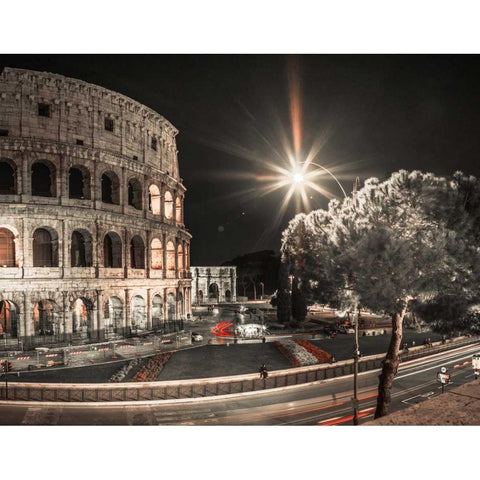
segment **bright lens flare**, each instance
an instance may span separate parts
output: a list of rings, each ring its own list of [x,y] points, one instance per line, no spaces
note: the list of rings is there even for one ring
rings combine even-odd
[[[296,184],[300,184],[304,182],[304,176],[300,173],[294,173],[292,177],[293,183]]]

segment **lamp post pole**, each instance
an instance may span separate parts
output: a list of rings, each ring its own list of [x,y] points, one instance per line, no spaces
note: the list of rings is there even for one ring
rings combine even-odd
[[[358,330],[359,326],[359,314],[360,310],[359,306],[355,306],[356,310],[354,316],[355,324],[354,322],[355,339],[353,356],[354,362],[354,373],[353,377],[354,381],[353,390],[353,396],[352,401],[354,413],[353,418],[353,424],[358,425],[359,402],[358,399],[358,367],[360,354],[359,345],[359,334]],[[308,163],[321,169],[332,177],[340,188],[345,198],[348,198],[347,193],[338,179],[332,172],[323,166],[314,162],[308,162]],[[354,194],[358,187],[359,181],[358,176],[354,185]],[[305,162],[297,162],[300,164],[304,164]]]

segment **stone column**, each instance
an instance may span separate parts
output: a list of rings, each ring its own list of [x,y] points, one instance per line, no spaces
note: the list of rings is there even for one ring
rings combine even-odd
[[[73,331],[73,327],[72,314],[68,305],[67,299],[68,291],[62,291],[62,297],[63,319],[63,332],[66,340],[70,341],[72,336]]]
[[[147,292],[147,306],[146,310],[147,316],[147,329],[150,330],[152,329],[152,307],[151,309],[152,303],[152,295],[151,293],[152,289],[148,287]]]
[[[97,337],[99,341],[103,341],[105,338],[105,328],[103,312],[102,297],[103,290],[96,290],[96,310],[94,310],[94,314],[96,314],[96,325]]]
[[[166,233],[162,233],[163,259],[162,278],[166,278],[167,266],[167,238]]]
[[[24,343],[29,344],[34,336],[34,331],[33,310],[31,302],[31,297],[27,288],[23,294],[23,316],[24,326],[23,335],[24,335],[23,339]]]
[[[124,314],[125,318],[124,323],[125,327],[124,332],[125,330],[125,335],[130,335],[131,331],[131,314],[130,295],[130,291],[129,289],[125,289]]]

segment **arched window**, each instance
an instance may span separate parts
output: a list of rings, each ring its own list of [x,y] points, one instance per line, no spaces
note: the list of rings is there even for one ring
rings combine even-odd
[[[72,234],[71,245],[71,267],[91,267],[93,263],[92,254],[92,240],[91,236],[88,232],[84,231],[75,230]]]
[[[140,330],[146,330],[147,328],[146,308],[145,301],[141,296],[138,295],[133,298],[132,303],[132,309],[131,313],[132,317],[131,322],[132,329],[136,332]]]
[[[132,178],[128,183],[128,205],[138,210],[142,210],[142,189],[141,184],[138,179]]]
[[[152,325],[153,329],[159,328],[161,326],[163,319],[163,303],[162,299],[160,295],[157,294],[153,296],[152,303],[152,309],[151,313],[152,317]]]
[[[34,330],[36,335],[58,335],[60,332],[60,312],[59,308],[55,302],[51,300],[43,300],[36,303],[33,309]]]
[[[176,223],[182,223],[182,202],[180,197],[176,197],[175,207]]]
[[[168,320],[170,321],[175,319],[176,310],[175,305],[175,297],[173,293],[169,293],[167,296],[167,310]]]
[[[149,210],[152,214],[156,215],[160,215],[161,211],[161,207],[160,206],[161,202],[160,195],[160,191],[158,187],[156,185],[152,184],[149,188]]]
[[[123,319],[124,318],[123,311],[123,302],[117,297],[111,296],[105,306],[104,314],[105,336],[106,338],[110,338],[116,334],[122,333],[123,325],[124,324]]]
[[[184,300],[183,295],[180,291],[178,294],[179,312],[180,318],[182,318],[184,314]]]
[[[49,162],[47,163],[42,161],[33,163],[31,171],[31,191],[33,196],[53,197],[56,196],[55,177],[55,167]]]
[[[69,198],[74,199],[90,199],[90,181],[88,171],[85,167],[71,167],[69,170]]]
[[[89,333],[91,334],[93,329],[93,308],[92,304],[88,299],[84,298],[77,298],[73,305],[72,312],[72,332],[75,333],[82,338],[87,338]]]
[[[46,229],[40,228],[33,233],[33,267],[58,267],[58,238],[56,234],[52,235],[52,233]]]
[[[113,172],[105,172],[101,178],[102,202],[112,204],[118,205],[120,202],[120,198],[119,181],[117,175]]]
[[[167,245],[167,270],[170,271],[174,271],[175,269],[175,246],[173,242],[168,240]]]
[[[5,300],[1,300],[0,303],[0,338],[17,338],[18,334],[18,308],[13,302]]]
[[[165,211],[165,216],[168,220],[173,218],[173,198],[171,192],[167,190],[165,193],[164,204]]]
[[[0,267],[16,267],[15,253],[15,249],[14,234],[9,230],[4,228],[0,228]]]
[[[11,161],[7,159],[1,159],[0,164],[0,195],[5,195],[16,194],[16,168],[15,164]]]
[[[163,268],[163,251],[162,242],[158,238],[154,238],[151,243],[151,268],[154,269],[159,269],[159,270]]]
[[[122,268],[122,243],[119,235],[114,232],[110,232],[105,235],[104,240],[104,268]]]
[[[145,248],[143,240],[140,236],[136,235],[131,239],[130,246],[130,261],[131,265],[130,265],[132,269],[145,269]]]
[[[179,244],[178,249],[177,258],[178,266],[178,270],[182,271],[183,269],[184,271],[184,256],[182,244]]]

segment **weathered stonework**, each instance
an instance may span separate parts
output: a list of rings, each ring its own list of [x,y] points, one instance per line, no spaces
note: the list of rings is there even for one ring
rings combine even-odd
[[[192,304],[197,305],[212,303],[236,302],[236,266],[222,267],[208,266],[210,267],[190,267],[192,282]]]
[[[161,326],[163,321],[180,319],[191,311],[190,236],[183,223],[183,203],[186,190],[179,175],[175,136],[179,133],[167,120],[152,110],[125,96],[91,84],[59,75],[5,67],[0,76],[0,336],[12,343],[21,339],[24,343],[40,344],[55,341],[95,341],[133,334]]]

